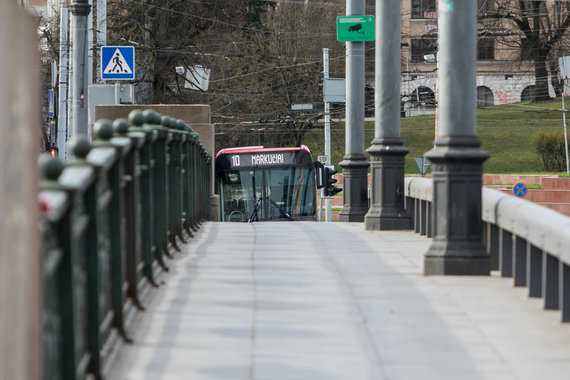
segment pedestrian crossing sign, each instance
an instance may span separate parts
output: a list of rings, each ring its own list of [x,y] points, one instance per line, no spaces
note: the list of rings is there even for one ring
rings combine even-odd
[[[105,46],[101,48],[100,56],[101,58],[101,79],[106,80],[134,80],[135,76],[134,53],[134,46]]]

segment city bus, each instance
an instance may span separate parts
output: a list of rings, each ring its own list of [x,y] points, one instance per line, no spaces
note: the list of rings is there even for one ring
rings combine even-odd
[[[217,153],[215,161],[216,192],[220,195],[220,220],[226,222],[252,222],[257,221],[316,220],[316,194],[315,171],[310,150],[304,145],[300,147],[286,148],[265,148],[261,146],[244,147],[223,149]]]

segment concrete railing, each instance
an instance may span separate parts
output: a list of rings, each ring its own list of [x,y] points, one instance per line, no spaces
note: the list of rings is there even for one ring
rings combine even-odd
[[[47,155],[41,157],[42,182],[40,187],[39,198],[43,213],[41,218],[44,301],[43,305],[44,379],[66,379],[103,378],[122,342],[129,342],[128,329],[136,312],[144,309],[145,298],[151,286],[158,286],[157,275],[168,268],[168,260],[178,248],[178,244],[191,236],[201,222],[209,218],[210,172],[211,158],[189,126],[180,121],[148,111],[132,111],[129,120],[99,121],[94,126],[95,140],[92,144],[85,139],[76,140],[72,150],[74,157],[67,165]]]
[[[544,308],[560,310],[562,322],[570,321],[570,218],[540,205],[488,188],[482,188],[482,219],[484,235],[484,243],[491,259],[492,270],[499,270],[502,277],[513,277],[514,286],[527,286],[529,297],[542,297],[544,304]],[[406,178],[405,184],[406,208],[411,213],[414,230],[418,233],[431,237],[433,232],[432,227],[432,180],[425,178]]]

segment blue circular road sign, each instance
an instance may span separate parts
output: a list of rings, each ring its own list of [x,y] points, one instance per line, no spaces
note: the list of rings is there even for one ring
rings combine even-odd
[[[520,198],[523,198],[527,193],[527,186],[523,183],[516,183],[513,188],[513,190],[512,190],[514,195]]]

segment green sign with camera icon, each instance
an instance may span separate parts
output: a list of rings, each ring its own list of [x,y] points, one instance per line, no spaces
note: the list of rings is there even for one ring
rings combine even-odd
[[[341,16],[337,17],[337,41],[342,42],[369,41],[374,41],[375,27],[374,16],[368,15],[362,16]]]

